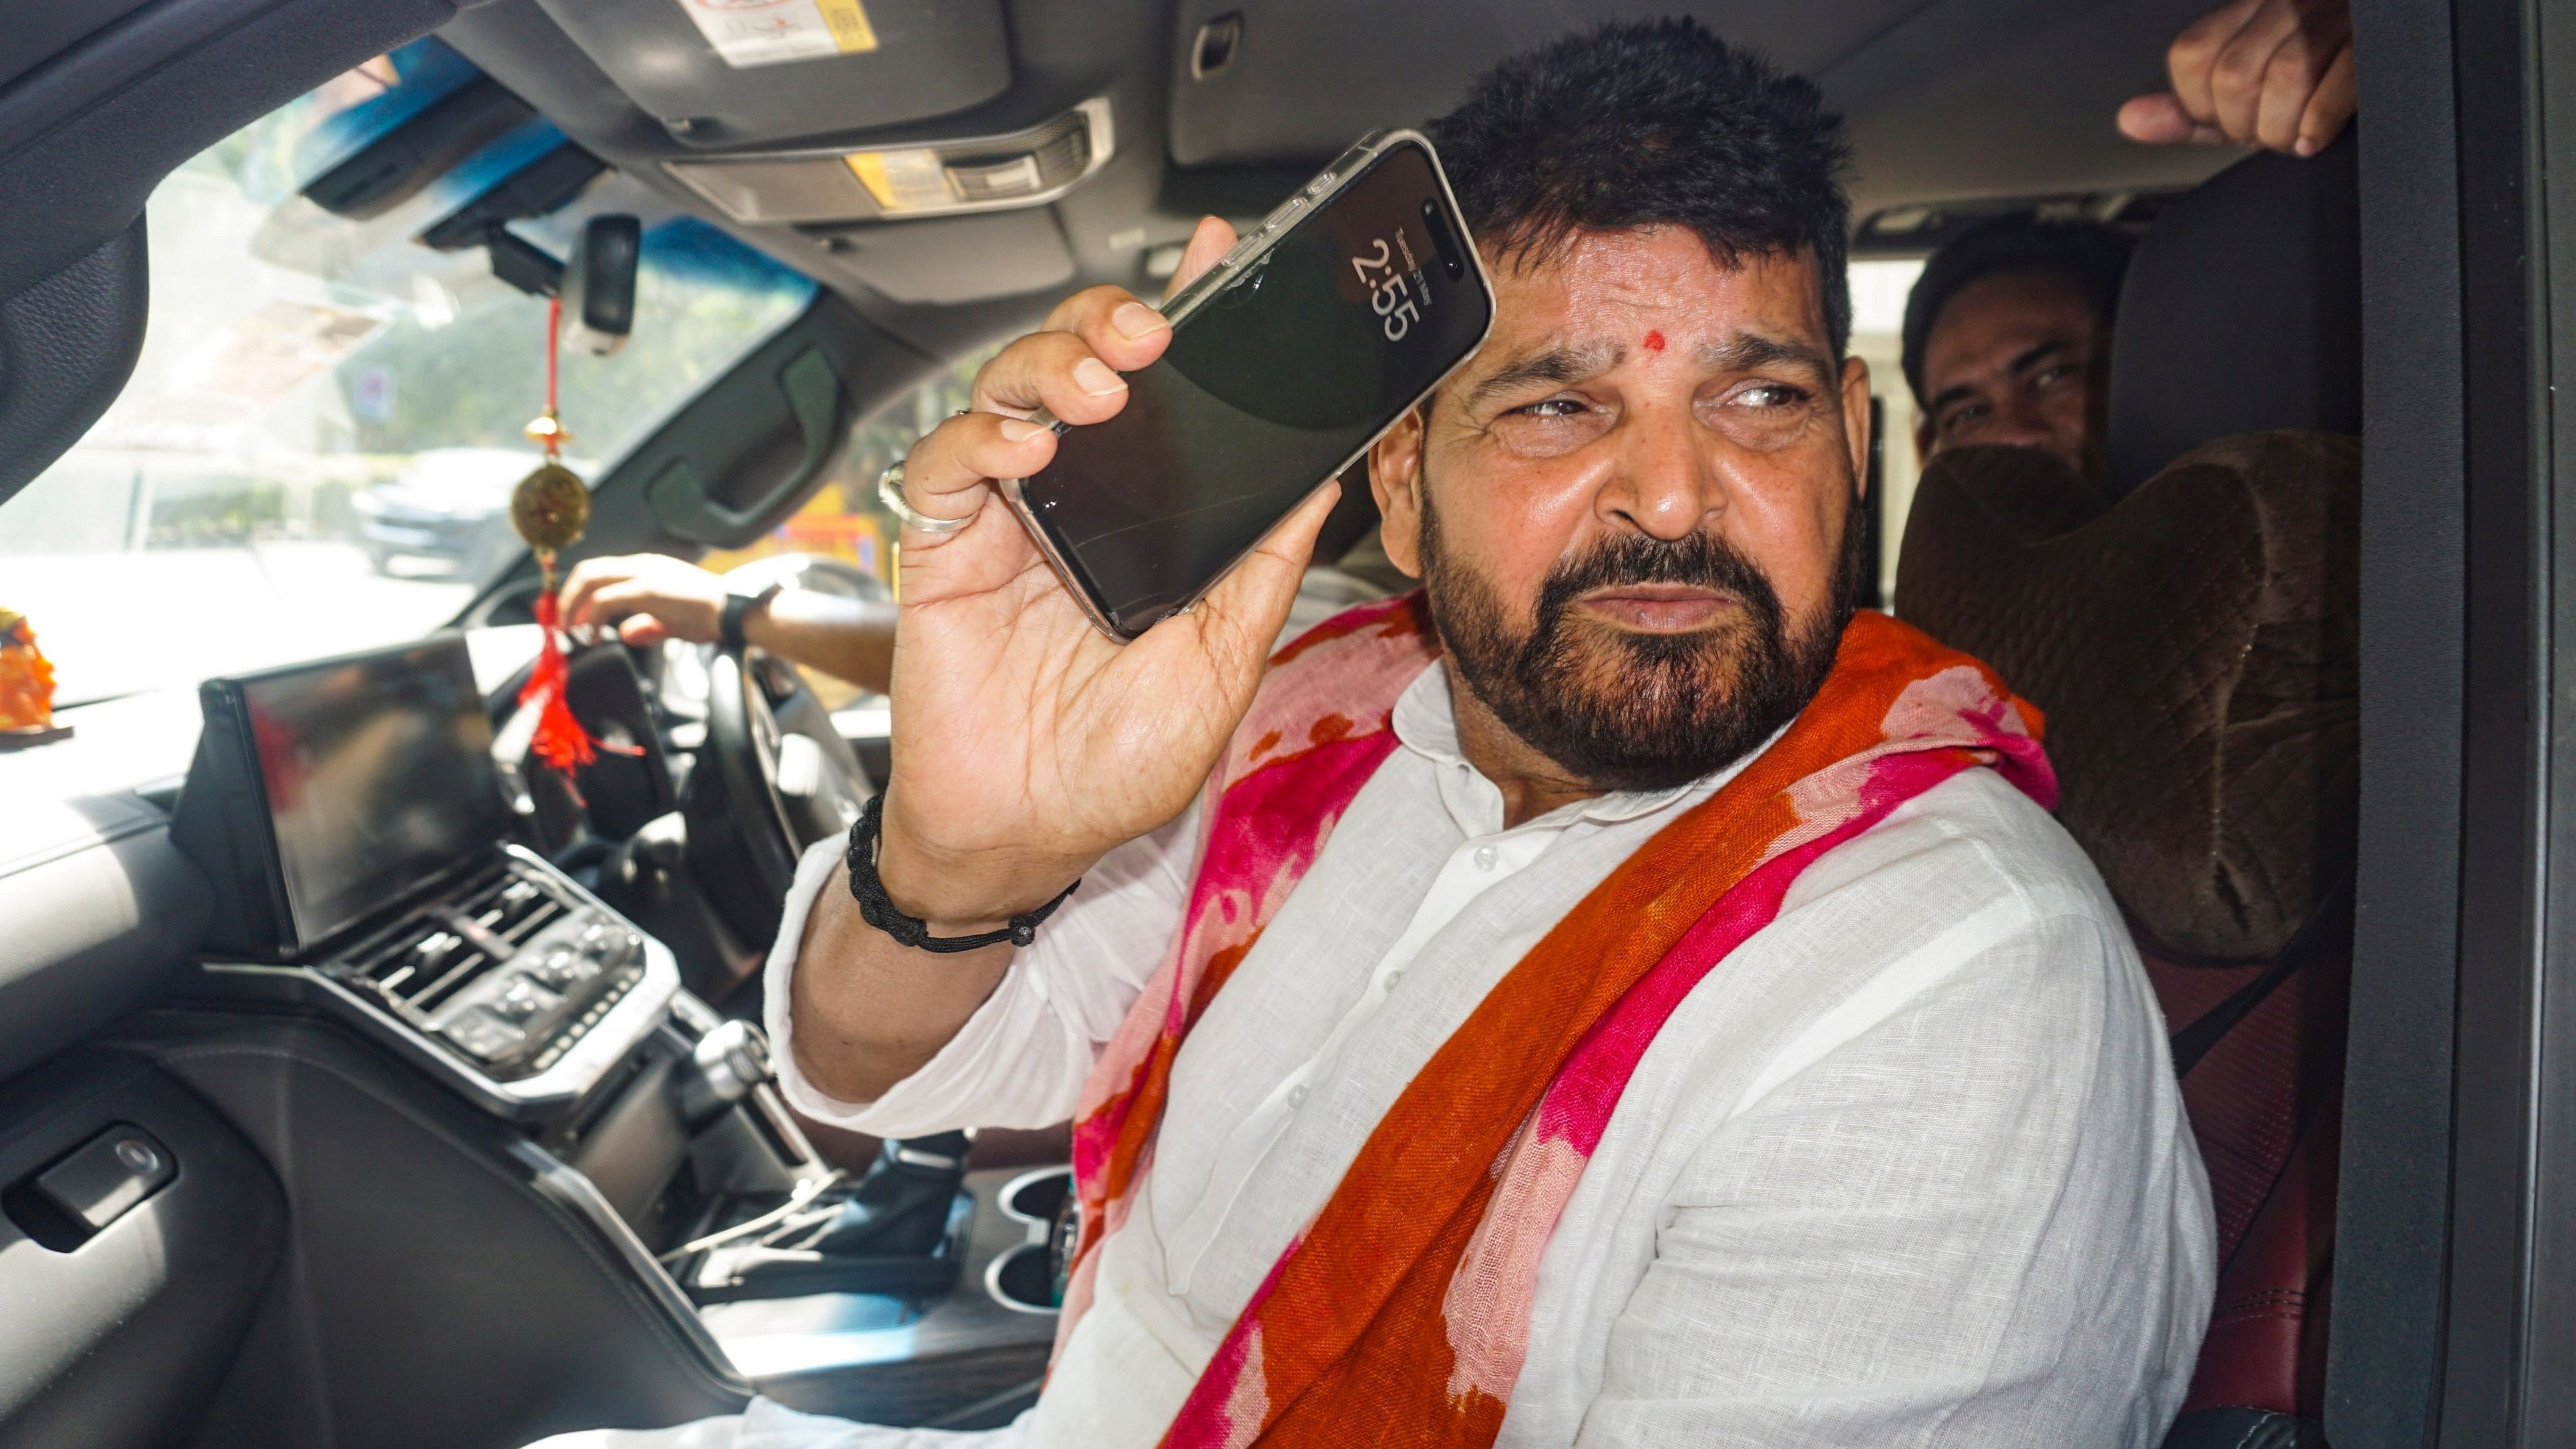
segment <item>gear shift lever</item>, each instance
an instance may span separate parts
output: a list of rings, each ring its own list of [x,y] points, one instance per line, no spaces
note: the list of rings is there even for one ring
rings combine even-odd
[[[807,1180],[785,1203],[662,1255],[667,1263],[704,1255],[687,1273],[692,1296],[702,1301],[828,1291],[935,1295],[953,1284],[959,1269],[957,1245],[949,1245],[950,1227],[967,1200],[960,1196],[971,1132],[955,1131],[908,1140],[888,1140],[854,1189],[840,1171]],[[720,1117],[773,1077],[767,1043],[755,1025],[726,1020],[707,1029],[671,1075],[675,1106],[692,1133]]]
[[[674,1073],[673,1082],[680,1114],[688,1129],[693,1132],[749,1094],[754,1087],[771,1079],[772,1068],[766,1040],[759,1028],[745,1021],[727,1020],[707,1030],[695,1044],[690,1062]]]
[[[837,1256],[911,1256],[931,1253],[944,1237],[952,1202],[965,1173],[965,1157],[972,1137],[965,1131],[953,1131],[920,1138],[886,1141],[858,1187],[810,1247],[825,1254]]]

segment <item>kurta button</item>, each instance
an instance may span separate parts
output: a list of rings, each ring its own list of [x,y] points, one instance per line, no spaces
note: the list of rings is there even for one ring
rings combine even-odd
[[[1476,868],[1481,871],[1491,872],[1498,864],[1498,852],[1492,845],[1480,846],[1475,852],[1473,858]]]
[[[1293,1110],[1301,1108],[1309,1094],[1309,1088],[1302,1084],[1293,1088],[1289,1094],[1287,1100],[1289,1107]]]

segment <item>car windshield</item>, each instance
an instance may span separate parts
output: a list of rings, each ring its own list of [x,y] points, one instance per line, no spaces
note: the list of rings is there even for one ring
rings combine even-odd
[[[442,182],[364,221],[331,214],[298,193],[322,141],[439,55],[427,41],[348,73],[227,138],[166,178],[147,205],[151,307],[140,358],[121,395],[79,443],[0,510],[0,605],[24,614],[57,668],[58,707],[415,636],[443,625],[524,552],[506,521],[507,492],[538,457],[521,429],[542,407],[547,302],[498,281],[482,246],[440,251],[416,239],[458,206],[457,189]],[[560,383],[568,462],[589,479],[811,302],[814,284],[610,172],[590,182],[568,206],[510,229],[558,258],[593,214],[633,212],[645,227],[633,333],[610,357],[565,349]],[[561,137],[533,118],[466,163],[498,164]]]

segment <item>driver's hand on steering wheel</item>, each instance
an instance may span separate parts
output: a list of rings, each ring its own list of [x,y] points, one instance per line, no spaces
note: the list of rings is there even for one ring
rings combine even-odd
[[[572,570],[560,593],[561,617],[566,628],[614,625],[625,643],[643,648],[673,637],[696,645],[716,642],[727,589],[720,576],[671,556],[648,554],[586,559]]]

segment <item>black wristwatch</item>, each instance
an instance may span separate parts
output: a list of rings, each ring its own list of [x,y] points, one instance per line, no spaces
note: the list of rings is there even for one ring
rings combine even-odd
[[[764,606],[784,588],[784,582],[773,582],[756,594],[728,594],[720,612],[719,627],[719,642],[724,647],[738,651],[746,646],[744,627],[745,616],[751,608]]]

